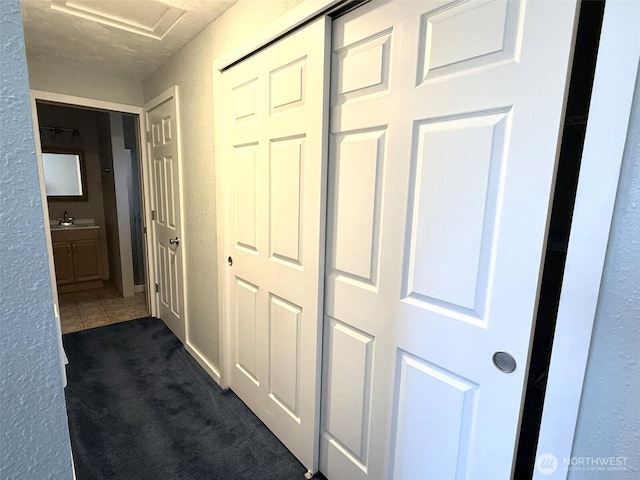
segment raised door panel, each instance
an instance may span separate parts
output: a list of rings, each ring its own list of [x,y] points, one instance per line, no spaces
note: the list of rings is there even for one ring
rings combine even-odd
[[[305,149],[304,136],[270,141],[270,183],[269,187],[270,203],[270,223],[269,227],[270,239],[270,254],[271,258],[291,267],[298,268],[302,265],[303,227],[302,211],[304,196],[304,181]]]
[[[468,450],[473,430],[473,421],[477,405],[478,385],[451,372],[447,371],[400,350],[398,358],[398,379],[396,411],[394,416],[393,435],[395,437],[392,470],[394,480],[413,479],[416,471],[420,471],[424,478],[443,480],[455,480],[466,477],[468,461]]]
[[[375,339],[369,335],[337,320],[327,317],[326,322],[328,329],[325,345],[329,361],[324,366],[326,408],[323,425],[323,436],[330,444],[348,458],[363,471],[368,469],[368,452],[371,415],[371,403],[373,360]]]
[[[183,298],[182,275],[181,269],[182,265],[181,260],[181,256],[176,245],[176,247],[169,250],[169,272],[171,297],[170,306],[171,312],[174,318],[181,318],[182,314]]]
[[[160,225],[166,225],[166,205],[167,201],[165,184],[163,180],[165,176],[164,171],[165,165],[162,156],[153,158],[154,182],[154,200],[156,215],[156,222]]]
[[[297,423],[301,422],[300,415],[300,376],[302,308],[272,294],[270,298],[269,325],[269,397]]]
[[[385,129],[373,129],[362,132],[350,132],[334,136],[334,161],[331,166],[330,178],[332,194],[329,229],[328,233],[333,247],[330,252],[331,274],[341,280],[355,282],[366,288],[375,288],[378,282],[379,242],[381,195],[382,180],[385,157]]]
[[[273,115],[292,108],[300,107],[304,107],[306,99],[306,64],[307,58],[305,56],[272,70],[269,75],[270,91],[270,113]]]
[[[235,339],[235,367],[252,382],[257,386],[260,386],[259,364],[258,351],[259,329],[257,313],[258,305],[257,306],[259,288],[239,278],[236,278],[235,295],[236,293],[236,322],[238,326]]]
[[[163,243],[159,243],[157,253],[158,267],[158,279],[163,287],[159,290],[161,304],[166,308],[170,308],[170,294],[169,265],[168,247]]]
[[[164,174],[164,179],[166,204],[166,224],[167,228],[174,230],[177,228],[177,209],[179,201],[177,183],[177,172],[178,170],[176,161],[174,155],[168,155],[163,158],[164,164],[163,172]]]
[[[409,221],[405,249],[409,253],[405,268],[405,299],[424,308],[447,308],[474,322],[482,322],[484,315],[488,292],[493,240],[499,206],[500,181],[505,152],[505,135],[509,122],[509,110],[481,112],[454,118],[440,118],[417,122],[414,129],[415,150],[413,156],[409,203]]]
[[[234,190],[235,245],[237,249],[258,253],[258,200],[256,178],[258,171],[258,146],[256,142],[234,147],[233,172]]]

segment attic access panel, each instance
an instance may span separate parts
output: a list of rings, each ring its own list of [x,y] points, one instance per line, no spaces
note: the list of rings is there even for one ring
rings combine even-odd
[[[51,0],[51,8],[63,12],[144,36],[160,40],[176,25],[186,11],[157,0],[138,0],[134,2],[101,1],[89,0]]]

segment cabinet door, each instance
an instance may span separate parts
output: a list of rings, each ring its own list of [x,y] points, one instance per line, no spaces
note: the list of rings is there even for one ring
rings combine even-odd
[[[74,275],[72,248],[71,243],[66,241],[53,241],[53,252],[56,278],[57,285],[63,285],[75,282]]]
[[[73,266],[75,274],[75,281],[78,282],[94,280],[98,280],[102,278],[100,270],[98,239],[77,239],[72,242],[73,258]]]

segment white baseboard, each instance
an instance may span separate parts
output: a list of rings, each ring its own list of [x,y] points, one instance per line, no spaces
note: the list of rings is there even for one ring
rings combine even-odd
[[[146,291],[146,285],[144,284],[140,284],[142,285],[134,285],[134,293],[141,293]]]
[[[209,362],[199,350],[188,343],[185,343],[185,348],[208,374],[210,375],[215,382],[219,385],[221,384],[220,373],[218,369]]]

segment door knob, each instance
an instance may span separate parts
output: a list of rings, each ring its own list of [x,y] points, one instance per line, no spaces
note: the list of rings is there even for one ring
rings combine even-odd
[[[497,369],[505,373],[511,373],[515,370],[517,365],[516,361],[512,355],[506,352],[499,351],[493,354],[493,362]]]
[[[177,237],[174,238],[176,239],[170,239],[169,242],[172,245],[174,245],[178,246],[180,242],[179,238]]]

